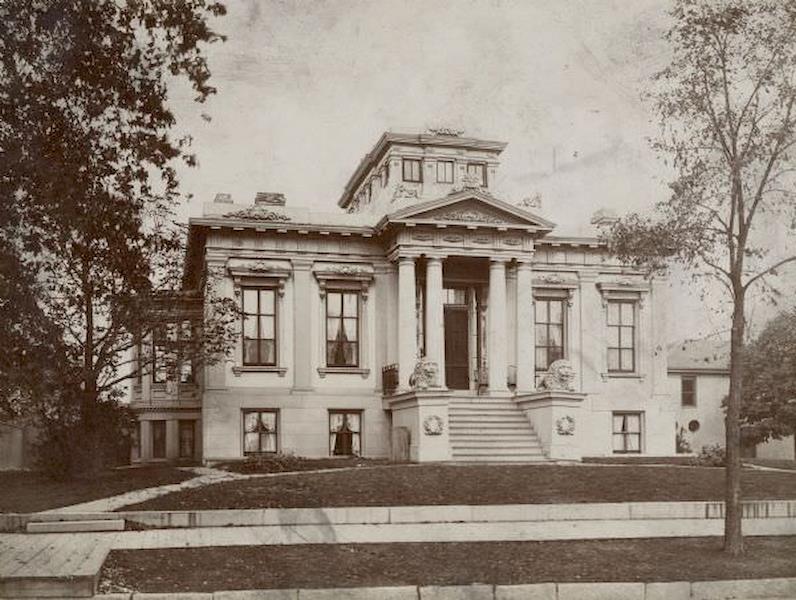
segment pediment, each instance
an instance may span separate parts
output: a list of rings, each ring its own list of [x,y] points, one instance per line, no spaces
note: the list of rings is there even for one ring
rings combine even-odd
[[[478,226],[523,228],[550,231],[555,227],[552,223],[533,214],[483,193],[468,192],[450,195],[440,199],[422,203],[407,207],[388,216],[391,222],[402,222],[456,225],[474,225]]]

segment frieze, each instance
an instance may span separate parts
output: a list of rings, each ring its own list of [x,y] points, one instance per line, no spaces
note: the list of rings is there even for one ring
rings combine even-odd
[[[492,242],[491,238],[485,237],[476,237],[472,239],[473,242],[479,244],[489,244]]]
[[[463,237],[458,235],[447,235],[443,237],[443,240],[450,243],[456,243],[461,242],[463,241]]]
[[[292,220],[289,216],[277,211],[272,210],[262,205],[248,207],[244,209],[224,214],[225,218],[235,218],[259,221],[288,222]]]
[[[521,240],[517,238],[507,238],[503,240],[503,243],[510,246],[517,246],[521,245]]]
[[[414,240],[421,241],[429,241],[433,240],[433,235],[428,233],[417,233],[412,236],[413,241]]]
[[[505,220],[485,212],[471,209],[441,213],[432,218],[436,220],[449,221],[470,222],[496,224],[508,224]]]

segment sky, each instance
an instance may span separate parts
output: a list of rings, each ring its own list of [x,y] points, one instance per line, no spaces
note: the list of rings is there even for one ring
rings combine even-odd
[[[464,129],[465,135],[508,142],[492,193],[511,203],[541,193],[541,214],[559,225],[555,234],[587,235],[590,215],[602,207],[621,213],[647,209],[666,196],[670,174],[647,140],[658,131],[649,106],[640,99],[652,73],[666,65],[669,50],[661,37],[667,26],[668,0],[371,0],[227,0],[228,15],[213,21],[213,27],[229,39],[206,48],[217,94],[202,105],[194,103],[189,89],[175,85],[171,101],[181,128],[191,133],[200,166],[181,170],[182,191],[193,196],[183,214],[194,216],[219,192],[231,193],[237,203],[251,203],[257,191],[284,192],[289,204],[333,212],[347,178],[384,131],[420,130],[439,125]],[[703,309],[707,305],[675,271],[670,293],[669,341],[702,336],[727,330],[722,315]]]

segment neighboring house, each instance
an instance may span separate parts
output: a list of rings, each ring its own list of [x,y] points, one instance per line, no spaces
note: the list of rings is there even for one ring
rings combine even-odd
[[[669,396],[665,351],[666,284],[611,258],[599,239],[554,234],[555,224],[525,208],[510,204],[493,193],[504,143],[463,137],[454,131],[421,134],[385,133],[353,172],[338,202],[339,211],[324,213],[287,205],[282,194],[258,193],[253,205],[236,205],[226,193],[204,207],[204,216],[191,219],[185,278],[186,289],[205,290],[208,273],[220,279],[219,292],[236,301],[242,312],[242,335],[228,361],[204,368],[188,397],[181,387],[143,377],[133,402],[141,420],[140,459],[177,457],[193,423],[195,455],[212,462],[277,451],[305,456],[354,455],[448,461],[577,459],[583,456],[622,454],[674,455],[679,396]]]
[[[718,444],[725,447],[725,414],[722,404],[729,392],[730,341],[711,338],[689,340],[669,347],[668,370],[671,395],[679,400],[679,411],[676,428],[681,441],[679,451],[684,452],[691,451],[697,453],[705,446]],[[794,447],[793,436],[779,440],[770,440],[753,448],[744,448],[744,455],[748,457],[794,459]]]

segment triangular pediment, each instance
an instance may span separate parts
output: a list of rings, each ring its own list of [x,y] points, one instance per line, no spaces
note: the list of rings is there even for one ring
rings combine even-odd
[[[538,216],[482,192],[466,191],[448,195],[439,199],[421,203],[407,207],[389,215],[389,221],[396,223],[423,223],[457,225],[476,225],[482,227],[515,227],[546,231],[552,231],[554,224]]]

